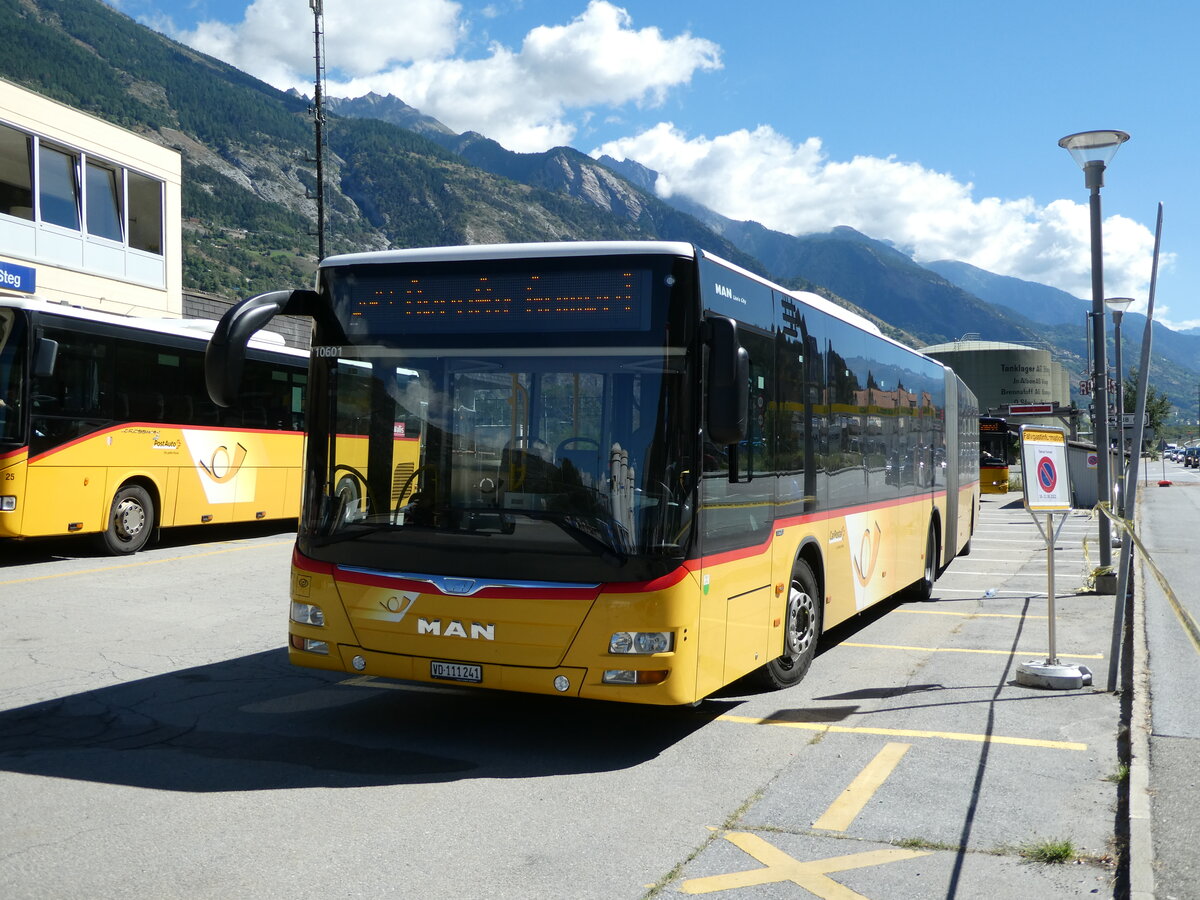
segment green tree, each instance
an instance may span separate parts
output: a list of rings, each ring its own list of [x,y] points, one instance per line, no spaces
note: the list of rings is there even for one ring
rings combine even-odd
[[[1148,384],[1147,388],[1146,403],[1147,428],[1159,434],[1173,408],[1172,404],[1167,395]],[[1129,414],[1136,412],[1138,378],[1139,372],[1133,368],[1128,374],[1123,385],[1123,400],[1125,412]]]

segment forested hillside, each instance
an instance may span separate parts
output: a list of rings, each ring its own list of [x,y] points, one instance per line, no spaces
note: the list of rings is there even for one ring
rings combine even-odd
[[[185,286],[233,298],[311,280],[316,251],[312,123],[307,100],[271,87],[225,64],[195,52],[136,23],[97,0],[0,0],[0,15],[10,47],[0,58],[0,76],[147,136],[183,153]],[[326,189],[328,253],[449,243],[576,239],[652,238],[656,232],[571,195],[492,174],[420,135],[383,121],[330,116],[327,130]]]

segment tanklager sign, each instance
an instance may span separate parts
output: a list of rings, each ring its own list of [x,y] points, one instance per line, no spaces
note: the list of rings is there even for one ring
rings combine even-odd
[[[1040,426],[1022,426],[1020,433],[1024,499],[1026,508],[1031,511],[1063,511],[1072,509],[1072,502],[1065,432],[1062,428]]]

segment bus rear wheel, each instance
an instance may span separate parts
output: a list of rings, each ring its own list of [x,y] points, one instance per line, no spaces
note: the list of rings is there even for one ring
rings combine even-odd
[[[934,584],[938,571],[938,540],[936,526],[931,522],[928,530],[927,541],[924,559],[923,575],[918,581],[912,584],[908,590],[909,599],[917,601],[927,601],[932,598]]]
[[[146,546],[153,531],[155,522],[155,512],[153,502],[145,489],[137,485],[127,485],[117,492],[112,502],[106,528],[102,535],[104,548],[112,555],[125,555],[137,552]]]
[[[783,654],[757,671],[759,682],[768,689],[782,689],[799,683],[807,672],[815,656],[822,623],[822,605],[816,579],[807,563],[797,560],[790,583],[786,612]]]

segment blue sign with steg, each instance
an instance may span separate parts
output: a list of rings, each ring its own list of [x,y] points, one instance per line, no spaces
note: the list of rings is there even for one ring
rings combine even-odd
[[[36,292],[36,272],[34,268],[17,265],[9,262],[0,260],[0,289],[5,289],[31,294]]]

